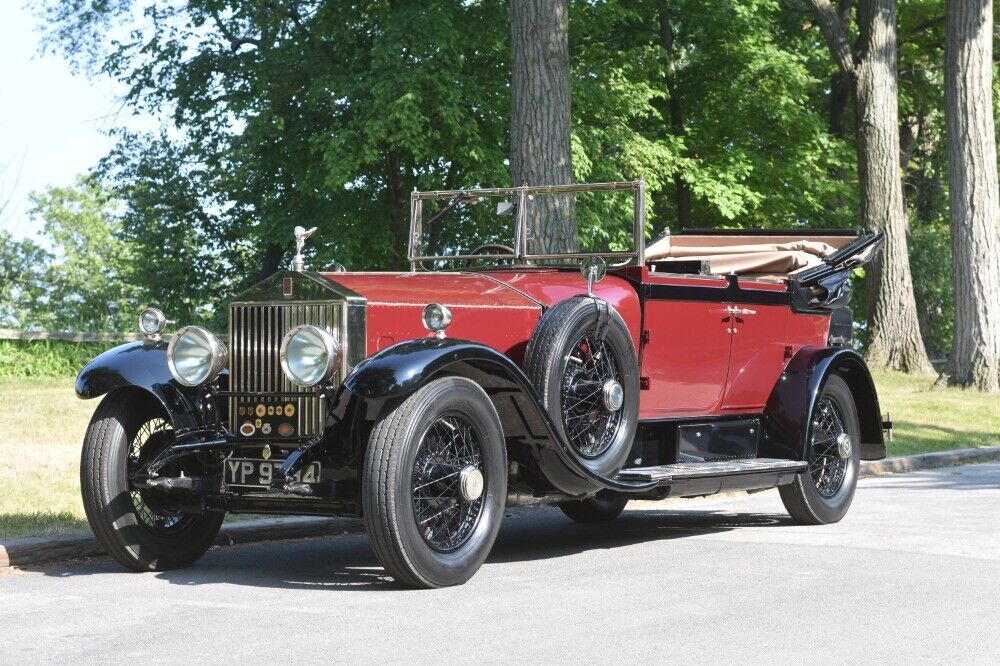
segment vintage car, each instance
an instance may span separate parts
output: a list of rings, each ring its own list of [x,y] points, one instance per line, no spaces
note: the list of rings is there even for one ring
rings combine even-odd
[[[79,374],[75,388],[81,399],[103,396],[84,439],[81,469],[83,500],[92,530],[114,560],[137,571],[189,566],[211,546],[226,512],[361,517],[365,522],[375,553],[393,579],[404,586],[437,587],[464,583],[480,568],[494,543],[506,506],[554,504],[575,522],[616,519],[630,499],[650,500],[777,487],[791,517],[806,524],[840,521],[852,503],[861,459],[882,459],[891,423],[881,415],[873,380],[852,344],[849,275],[878,251],[882,235],[839,231],[686,231],[645,243],[645,186],[640,182],[419,192],[411,196],[410,272],[347,272],[338,263],[321,272],[304,271],[302,248],[310,231],[296,228],[297,251],[290,271],[275,273],[229,302],[227,336],[189,325],[162,339],[166,318],[152,307],[139,316],[145,340],[119,346],[95,358]],[[566,213],[565,198],[604,193],[627,197],[627,245],[604,251],[537,252],[532,215]],[[494,206],[509,235],[506,245],[481,217],[467,217],[459,233],[484,231],[486,242],[467,252],[439,235],[432,253],[421,240],[455,209]],[[438,213],[423,220],[432,202]]]

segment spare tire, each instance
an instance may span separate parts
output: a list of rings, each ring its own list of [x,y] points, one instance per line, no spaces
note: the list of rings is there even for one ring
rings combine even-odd
[[[539,321],[526,349],[525,372],[540,394],[543,404],[579,462],[601,477],[613,477],[624,464],[631,449],[636,430],[639,400],[639,378],[637,357],[630,332],[617,312],[603,300],[585,296],[578,296],[559,303],[548,310]]]

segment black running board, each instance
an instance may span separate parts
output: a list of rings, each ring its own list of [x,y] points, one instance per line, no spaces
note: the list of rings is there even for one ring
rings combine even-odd
[[[748,459],[691,463],[679,463],[661,466],[629,468],[621,471],[616,477],[617,481],[632,483],[637,482],[655,483],[667,491],[663,496],[683,496],[712,494],[723,491],[764,489],[791,483],[797,475],[806,469],[806,462],[781,459],[756,458]]]

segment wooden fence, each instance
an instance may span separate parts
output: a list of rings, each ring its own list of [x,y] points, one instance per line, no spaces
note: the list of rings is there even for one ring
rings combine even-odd
[[[144,336],[139,333],[106,333],[70,332],[25,331],[0,328],[0,340],[52,340],[78,342],[112,342],[142,340]]]

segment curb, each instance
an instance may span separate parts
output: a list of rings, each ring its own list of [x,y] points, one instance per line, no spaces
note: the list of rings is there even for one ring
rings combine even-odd
[[[215,546],[230,546],[238,544],[364,533],[363,521],[350,518],[327,518],[299,517],[258,519],[224,524],[215,542]],[[103,550],[90,533],[16,539],[0,544],[0,569],[18,566],[26,566],[55,561],[105,555]],[[860,475],[864,478],[929,469],[1000,460],[1000,446],[977,447],[888,458],[878,461],[862,461]]]
[[[916,471],[921,470],[1000,460],[1000,446],[982,446],[973,448],[959,449],[888,458],[877,461],[862,461],[860,474],[861,478]]]
[[[229,546],[247,543],[364,533],[363,521],[350,518],[330,518],[296,517],[257,519],[224,524],[215,542],[215,546]],[[100,556],[106,554],[91,533],[15,539],[0,544],[0,569],[18,566],[27,566],[60,560]]]

